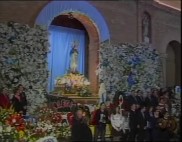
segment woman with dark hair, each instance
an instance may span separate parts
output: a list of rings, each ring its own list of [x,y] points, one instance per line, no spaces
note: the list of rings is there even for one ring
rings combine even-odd
[[[82,109],[78,109],[75,114],[73,121],[73,124],[71,128],[71,141],[84,141],[84,142],[88,141],[92,141],[92,133],[89,127],[88,126],[86,121],[84,117],[83,116],[83,111]]]
[[[97,141],[99,135],[101,137],[101,141],[105,141],[106,125],[108,122],[108,111],[106,110],[106,106],[104,102],[100,104],[100,108],[97,110],[96,111],[94,120],[96,124],[95,138],[94,138],[95,140],[93,141]]]
[[[23,114],[26,115],[27,107],[27,102],[26,95],[24,91],[24,88],[22,84],[19,84],[17,89],[19,90],[20,96],[22,103],[21,102],[23,109]]]
[[[126,110],[129,110],[129,106],[130,108],[128,98],[125,93],[121,91],[117,91],[114,96],[113,99],[113,101],[114,107],[119,106],[121,107],[119,108],[122,108]]]
[[[148,140],[150,141],[160,141],[160,137],[161,133],[160,126],[159,128],[158,122],[160,118],[159,114],[160,114],[158,110],[155,109],[153,115],[154,113],[153,117],[150,118],[150,128],[152,131],[151,130],[152,135],[151,139]]]
[[[176,128],[177,124],[173,124],[176,122],[172,120],[174,120],[173,117],[170,116],[168,112],[165,112],[163,116],[163,118],[159,119],[158,123],[160,128],[161,133],[160,134],[160,141],[164,141],[166,142],[170,141],[173,137],[174,132],[173,134],[173,132]]]
[[[124,93],[120,91],[117,91],[114,96],[113,98],[113,102],[117,107],[119,104],[119,99],[120,95],[124,96]]]
[[[19,90],[17,89],[14,90],[14,95],[12,99],[12,104],[15,111],[15,112],[20,113],[22,113],[23,115],[24,109],[23,103],[24,103],[22,99],[21,100],[21,95]]]
[[[8,94],[9,96],[7,89],[8,88],[3,88],[5,87],[1,88],[0,93],[0,107],[1,107],[5,109],[11,108],[10,107],[11,105],[10,100]]]
[[[87,124],[90,124],[91,120],[91,116],[90,112],[89,107],[85,105],[83,109],[83,114],[87,122]]]
[[[122,133],[122,130],[124,121],[124,117],[122,115],[119,107],[116,107],[112,114],[111,115],[111,119],[110,117],[111,121],[112,129],[113,140],[115,141],[119,141]]]

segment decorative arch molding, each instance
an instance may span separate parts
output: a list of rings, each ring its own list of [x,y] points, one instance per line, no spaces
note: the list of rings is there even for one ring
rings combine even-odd
[[[169,86],[181,85],[181,46],[180,42],[176,41],[177,40],[173,40],[169,42],[166,48],[166,52],[167,56],[166,61],[166,85]]]
[[[180,36],[179,35],[175,33],[170,33],[172,34],[164,35],[163,38],[164,40],[161,42],[160,47],[163,47],[160,49],[160,53],[164,53],[165,54],[167,49],[167,45],[172,41],[175,42],[173,41],[180,43],[181,44],[180,40]],[[172,37],[169,35],[174,35]]]
[[[179,41],[175,40],[171,40],[168,44],[167,48],[166,49],[166,53],[167,51],[168,46],[170,46],[175,50],[177,50],[179,47],[179,50],[181,45]],[[175,47],[176,47],[176,48],[175,49]]]
[[[48,27],[51,23],[54,18],[62,14],[72,12],[80,13],[87,16],[93,23],[96,27],[98,31],[99,35],[100,42],[103,42],[110,39],[110,36],[108,27],[103,17],[97,9],[89,3],[84,1],[52,1],[46,5],[41,11],[37,17],[35,23],[36,24],[43,25]]]

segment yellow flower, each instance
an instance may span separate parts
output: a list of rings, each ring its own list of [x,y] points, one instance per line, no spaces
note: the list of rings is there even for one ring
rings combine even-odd
[[[24,131],[20,130],[22,131],[19,131],[19,137],[20,139],[24,137],[25,135]]]

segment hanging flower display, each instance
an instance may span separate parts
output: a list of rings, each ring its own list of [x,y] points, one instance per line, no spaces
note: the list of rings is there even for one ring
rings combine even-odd
[[[106,43],[105,43],[101,45],[99,58],[100,62],[99,66],[96,72],[99,77],[100,83],[104,83],[106,91],[112,93],[110,94],[115,94],[115,92],[119,90],[120,91],[128,92],[132,90],[132,89],[137,90],[135,89],[145,90],[148,88],[154,87],[158,86],[159,88],[161,85],[161,73],[162,67],[159,53],[154,49],[145,44],[131,45],[133,44],[123,44],[113,45]]]
[[[36,26],[32,28],[27,25],[25,25],[13,22],[8,22],[7,24],[3,23],[0,23],[0,80],[0,87],[5,86],[11,90],[19,84],[23,84],[26,88],[27,92],[26,92],[29,104],[28,111],[32,112],[37,106],[42,105],[46,101],[44,94],[41,90],[47,88],[48,78],[48,73],[47,54],[49,50],[48,34],[48,30],[41,26],[36,25]]]

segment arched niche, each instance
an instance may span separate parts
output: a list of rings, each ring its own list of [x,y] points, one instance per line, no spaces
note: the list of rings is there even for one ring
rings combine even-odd
[[[181,45],[178,41],[172,40],[174,41],[169,42],[166,49],[167,58],[166,59],[166,86],[170,86],[169,87],[177,85],[181,85]]]
[[[143,11],[142,18],[142,41],[146,43],[151,43],[152,41],[152,37],[151,39],[152,35],[151,30],[152,32],[151,25],[151,16],[146,10],[144,13]]]
[[[62,14],[63,13],[67,13],[71,12],[73,13],[82,14],[89,18],[92,23],[97,29],[99,34],[100,40],[100,42],[110,39],[110,36],[108,27],[104,19],[104,18],[98,10],[88,2],[84,1],[52,1],[46,5],[40,12],[36,19],[35,23],[38,24],[42,25],[49,26],[54,18]]]
[[[101,43],[105,41],[110,39],[110,37],[109,30],[105,21],[103,17],[97,9],[87,2],[83,1],[52,1],[46,5],[40,12],[36,19],[35,24],[43,25],[49,27],[52,21],[58,16],[62,14],[67,14],[71,13],[73,17],[80,21],[84,26],[87,32],[89,37],[88,54],[88,77],[91,83],[91,88],[94,94],[97,94],[98,90],[98,77],[97,77],[95,72],[97,68],[99,61],[99,54],[98,52],[100,44]]]

